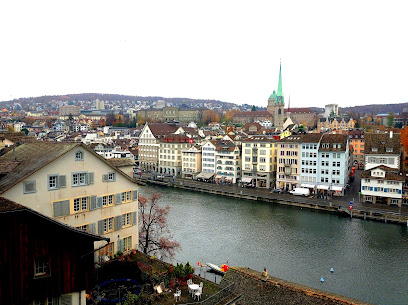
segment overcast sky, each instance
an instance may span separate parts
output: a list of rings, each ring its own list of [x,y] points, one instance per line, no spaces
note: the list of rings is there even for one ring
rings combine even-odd
[[[175,1],[37,1],[2,1],[0,5],[0,101],[23,97],[76,93],[111,93],[132,95],[216,99],[240,104],[245,103],[266,107],[268,97],[278,86],[279,62],[282,57],[283,90],[286,106],[290,97],[291,107],[322,106],[329,103],[337,103],[341,106],[369,104],[384,104],[408,102],[408,1],[223,1]]]

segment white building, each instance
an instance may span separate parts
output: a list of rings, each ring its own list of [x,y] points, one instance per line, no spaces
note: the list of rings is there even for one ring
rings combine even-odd
[[[365,144],[364,148],[365,160],[365,170],[369,170],[380,165],[383,165],[394,169],[398,172],[400,168],[401,146],[401,134],[390,131],[389,133],[365,133]]]
[[[218,141],[216,145],[215,155],[216,165],[216,174],[215,178],[216,182],[236,183],[240,181],[241,177],[241,159],[240,148],[231,141]]]
[[[402,190],[404,179],[404,177],[397,174],[394,169],[386,166],[381,165],[371,168],[370,170],[366,171],[361,174],[361,200],[365,203],[395,205],[401,206],[402,200]]]

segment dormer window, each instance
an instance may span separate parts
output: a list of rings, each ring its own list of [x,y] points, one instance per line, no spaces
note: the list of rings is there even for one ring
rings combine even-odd
[[[393,148],[386,148],[386,152],[393,152]]]
[[[372,149],[372,152],[378,152],[378,148],[376,147],[372,147],[371,151]]]

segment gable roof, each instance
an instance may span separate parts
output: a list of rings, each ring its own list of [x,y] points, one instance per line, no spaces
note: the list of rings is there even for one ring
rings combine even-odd
[[[321,144],[331,144],[327,148],[320,145],[319,150],[320,151],[346,151],[347,148],[348,150],[347,142],[348,138],[346,134],[323,134],[321,142]],[[341,144],[341,148],[334,148],[332,144]]]
[[[150,130],[155,137],[159,136],[167,135],[175,132],[177,128],[175,126],[164,123],[147,123],[147,125]]]
[[[102,157],[89,148],[84,144],[80,143],[62,142],[42,142],[38,141],[36,142],[23,144],[8,152],[4,155],[0,157],[0,168],[2,165],[5,169],[10,165],[10,161],[19,161],[18,165],[14,166],[13,170],[1,179],[0,180],[0,194],[6,191],[44,167],[62,156],[73,149],[80,147],[86,150],[131,181],[135,183],[137,182],[123,172],[108,162]]]
[[[401,146],[401,134],[397,133],[393,133],[391,138],[389,133],[365,133],[365,139],[364,154],[379,154],[398,155],[400,154]],[[387,152],[387,148],[392,148],[392,152]],[[372,148],[377,148],[376,152],[372,151]]]

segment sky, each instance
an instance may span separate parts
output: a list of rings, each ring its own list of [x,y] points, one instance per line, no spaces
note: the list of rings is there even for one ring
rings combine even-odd
[[[336,103],[342,106],[401,103],[408,102],[408,34],[407,1],[303,1],[241,1],[213,0],[165,1],[37,1],[1,1],[0,6],[0,101],[32,96],[82,93],[106,93],[132,95],[213,99],[240,104],[247,104],[266,107],[268,96],[278,87],[279,65],[281,60],[283,90],[286,106],[290,98],[290,107],[322,107],[326,104]]]

